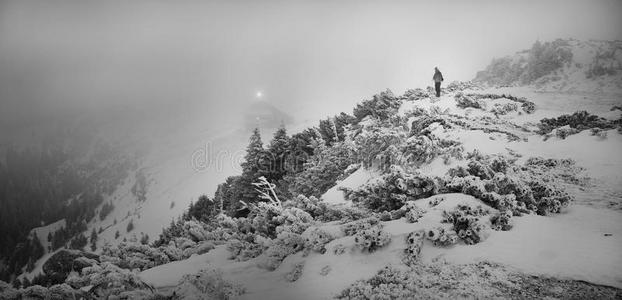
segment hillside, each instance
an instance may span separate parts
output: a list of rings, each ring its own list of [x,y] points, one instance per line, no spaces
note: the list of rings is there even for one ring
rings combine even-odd
[[[314,124],[298,124],[282,128],[265,128],[252,134],[243,129],[189,131],[173,140],[154,141],[155,149],[145,154],[114,191],[105,195],[84,233],[98,232],[93,251],[60,249],[46,254],[19,283],[29,287],[15,289],[0,281],[0,296],[15,300],[22,296],[171,299],[303,299],[424,298],[619,298],[622,293],[622,160],[622,101],[618,96],[620,70],[618,42],[584,42],[559,40],[495,61],[472,82],[454,82],[445,86],[440,99],[433,96],[430,88],[409,90],[400,96],[386,90],[359,103],[350,114],[343,113]],[[46,248],[51,244],[40,235],[53,231],[66,221],[60,221],[32,230]],[[281,114],[265,108],[271,125]],[[542,67],[533,62],[549,61],[552,56],[561,62]]]
[[[530,48],[505,57],[493,59],[491,63],[483,70],[477,73],[474,81],[495,86],[531,86],[537,90],[542,91],[573,92],[604,92],[609,93],[622,91],[622,41],[581,41],[572,39],[566,40],[559,39],[551,42],[537,42]]]

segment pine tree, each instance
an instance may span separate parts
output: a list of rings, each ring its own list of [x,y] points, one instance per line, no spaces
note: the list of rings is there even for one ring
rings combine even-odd
[[[262,176],[266,176],[269,170],[269,161],[267,161],[267,154],[263,146],[260,133],[258,128],[255,128],[250,138],[250,141],[246,151],[245,160],[241,165],[243,171],[240,180],[236,181],[236,185],[232,188],[239,190],[239,196],[233,200],[237,202],[231,204],[230,209],[234,213],[243,206],[239,201],[250,203],[258,201],[258,194],[252,183]]]
[[[126,230],[128,233],[132,231],[134,228],[133,219],[130,219],[130,220],[127,225]]]
[[[147,245],[149,242],[149,236],[146,234],[145,234],[141,236],[140,243],[144,245]]]
[[[120,235],[120,232],[117,230],[115,233],[115,239],[118,239]]]
[[[242,166],[243,174],[255,175],[259,175],[261,176],[265,175],[265,150],[264,150],[259,129],[255,128],[250,138],[249,144],[246,151],[245,160],[241,165]],[[260,173],[263,171],[264,173]]]
[[[282,125],[275,133],[271,141],[267,151],[269,155],[270,163],[270,169],[267,178],[270,182],[276,182],[281,179],[286,173],[286,166],[285,161],[289,152],[289,147],[290,139],[287,135],[284,125]]]
[[[90,238],[90,242],[91,246],[90,247],[92,251],[95,251],[97,248],[97,240],[98,238],[97,233],[93,227]]]
[[[26,270],[27,272],[31,272],[33,271],[35,267],[34,262],[31,256],[28,260],[27,267],[26,265]]]

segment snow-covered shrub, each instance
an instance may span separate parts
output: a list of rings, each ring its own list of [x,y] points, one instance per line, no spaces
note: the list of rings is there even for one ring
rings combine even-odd
[[[315,227],[311,229],[303,235],[306,236],[306,245],[305,247],[317,252],[324,254],[326,251],[326,244],[327,244],[334,239],[334,236],[328,232],[320,228]]]
[[[593,128],[608,129],[616,128],[619,124],[620,121],[611,121],[599,116],[593,115],[585,111],[579,111],[570,115],[566,114],[555,118],[543,118],[538,125],[540,134],[546,134],[551,132],[557,128],[567,126],[572,129],[580,131]]]
[[[446,198],[437,196],[431,199],[430,199],[428,203],[430,207],[434,207],[436,206],[445,200],[445,199]]]
[[[376,162],[380,162],[382,168],[387,168],[399,159],[399,153],[394,153],[397,149],[395,147],[401,144],[407,136],[407,130],[401,126],[392,126],[384,122],[374,120],[369,122],[365,127],[354,133],[352,139],[356,148],[356,156],[362,161],[363,167],[369,168]]]
[[[301,194],[309,196],[321,197],[327,191],[335,185],[337,180],[351,164],[356,163],[354,157],[355,151],[349,144],[342,142],[338,142],[329,147],[322,144],[318,145],[315,149],[314,154],[304,165],[304,170],[292,178],[289,187],[291,195],[297,195]]]
[[[448,126],[448,123],[443,118],[437,117],[432,116],[425,113],[414,119],[410,125],[410,136],[417,135],[426,134],[424,130],[434,123],[438,123],[444,126]]]
[[[564,139],[569,136],[580,132],[580,130],[573,128],[567,127],[569,126],[563,126],[565,127],[561,127],[554,130],[554,135],[557,137],[561,139]]]
[[[500,104],[496,103],[490,111],[490,112],[495,114],[496,115],[505,115],[509,113],[514,112],[518,110],[518,105],[514,103],[510,103]]]
[[[266,260],[264,266],[269,270],[275,270],[287,256],[291,255],[304,249],[305,243],[305,239],[300,235],[295,233],[289,232],[281,232],[268,248],[265,252],[266,254]]]
[[[387,232],[383,231],[381,226],[374,226],[374,227],[358,232],[355,236],[355,242],[356,246],[360,248],[369,252],[372,252],[390,243],[391,239],[391,235]]]
[[[363,230],[368,229],[374,226],[382,226],[382,224],[378,218],[374,216],[367,218],[348,223],[341,226],[341,230],[346,234],[344,235],[350,236],[355,234]]]
[[[435,228],[427,230],[425,233],[425,237],[429,240],[436,246],[447,246],[452,245],[458,242],[458,236],[455,230],[448,230],[445,228],[440,226]]]
[[[391,116],[396,115],[397,112],[402,103],[402,100],[395,96],[391,91],[387,89],[379,94],[373,96],[373,99],[364,101],[358,104],[353,110],[353,114],[360,123],[365,117],[369,116],[383,120],[387,119]]]
[[[420,231],[415,231],[408,234],[406,238],[406,247],[403,254],[402,260],[406,265],[410,266],[414,266],[418,262],[420,257],[420,253],[422,248],[425,235],[425,230],[418,230]]]
[[[366,280],[358,280],[336,296],[337,299],[412,299],[414,295],[425,299],[430,298],[435,298],[430,294],[423,295],[416,286],[410,282],[408,274],[392,267],[385,267],[370,279]]]
[[[285,275],[285,279],[290,282],[294,282],[298,280],[302,275],[304,266],[304,262],[300,262],[300,263],[295,264],[291,271],[289,272]]]
[[[454,168],[447,173],[450,178],[446,185],[447,191],[460,192],[477,197],[493,207],[503,211],[509,210],[516,215],[533,212],[543,215],[559,212],[572,201],[572,197],[563,191],[556,183],[558,180],[577,184],[582,181],[575,175],[582,169],[575,166],[574,161],[570,160],[563,160],[536,158],[531,158],[522,166],[517,166],[514,161],[501,158],[496,158],[477,156],[473,156],[468,168]]]
[[[392,213],[393,212],[385,211],[381,211],[377,216],[379,220],[384,222],[393,220]]]
[[[553,213],[557,213],[561,212],[561,209],[567,207],[572,201],[572,196],[560,189],[558,189],[551,185],[541,181],[533,180],[528,183],[534,194],[536,211],[540,215],[547,215]]]
[[[343,244],[336,244],[333,248],[333,253],[336,255],[340,255],[345,253],[347,249],[346,248]]]
[[[250,220],[251,218],[251,224],[257,233],[273,238],[277,236],[276,227],[282,224],[278,222],[277,217],[279,217],[282,211],[280,207],[275,206],[265,202],[259,202],[256,206],[256,208],[252,210]]]
[[[507,231],[511,230],[513,226],[512,218],[512,214],[509,210],[504,212],[500,213],[491,216],[490,220],[492,225],[492,229],[498,231]]]
[[[276,233],[278,234],[282,232],[291,232],[301,234],[309,227],[313,224],[313,219],[310,214],[300,209],[294,207],[292,208],[286,208],[282,210],[281,214],[275,217],[276,221],[280,224],[276,228]]]
[[[106,299],[110,297],[117,296],[129,290],[145,290],[152,294],[152,288],[143,282],[138,275],[139,274],[126,269],[121,268],[111,263],[103,261],[100,265],[84,268],[81,274],[72,273],[66,283],[74,288],[79,289],[91,286],[88,293],[98,298]]]
[[[254,237],[250,237],[251,240],[245,240],[233,239],[226,243],[226,249],[231,253],[229,258],[238,261],[246,261],[257,257],[262,254],[264,249],[262,245],[255,242]]]
[[[590,133],[591,136],[596,136],[601,139],[606,139],[607,137],[607,131],[604,130],[600,128],[591,128]]]
[[[323,210],[321,207],[321,202],[318,198],[314,196],[306,197],[305,195],[299,194],[299,195],[290,200],[283,203],[283,208],[294,207],[305,211],[315,218],[321,214]]]
[[[403,206],[407,201],[414,200],[431,196],[437,193],[439,188],[439,184],[438,179],[424,175],[413,173],[408,173],[398,167],[392,166],[390,173],[385,174],[378,180],[372,182],[364,185],[358,189],[351,192],[346,198],[356,204],[376,212],[396,210]]]
[[[434,244],[444,246],[456,243],[458,238],[462,239],[467,244],[475,244],[480,242],[486,238],[488,234],[487,231],[488,227],[482,217],[491,213],[480,205],[474,208],[467,204],[461,204],[451,211],[443,211],[443,215],[442,222],[449,223],[454,226],[451,230],[447,230],[441,227],[428,230],[426,233],[426,238],[434,242]]]
[[[412,202],[408,202],[400,209],[406,211],[405,216],[406,220],[410,223],[414,223],[418,221],[425,213],[426,211],[418,206],[414,203]]]
[[[463,82],[461,81],[452,81],[452,82],[448,84],[445,90],[449,92],[457,92],[462,91],[468,89],[480,89],[482,88],[478,85],[470,81]]]
[[[203,270],[196,274],[189,274],[184,276],[174,290],[174,294],[181,299],[235,299],[242,295],[246,292],[243,286],[223,279],[222,272],[217,270]]]
[[[424,99],[430,97],[430,94],[426,91],[420,88],[415,88],[417,89],[408,89],[401,97],[402,99],[410,101],[414,101]]]
[[[457,103],[457,107],[465,109],[466,108],[470,107],[478,109],[485,109],[486,105],[486,103],[485,102],[466,95],[460,92],[454,96],[454,98]]]
[[[148,245],[144,245],[139,243],[122,243],[115,247],[104,247],[100,259],[103,262],[108,262],[123,268],[143,270],[167,263],[171,261],[179,260],[187,257],[183,255],[183,249],[175,245],[175,242],[171,241],[171,246],[167,247],[154,248]],[[192,244],[191,247],[197,244],[188,239],[184,238],[178,238],[178,240],[182,240]]]

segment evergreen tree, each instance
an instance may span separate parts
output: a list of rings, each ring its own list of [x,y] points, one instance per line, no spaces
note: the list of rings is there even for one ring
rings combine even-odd
[[[289,147],[290,139],[287,135],[284,125],[282,125],[275,133],[268,147],[267,151],[269,155],[270,163],[270,169],[267,178],[270,182],[276,182],[281,179],[286,173],[286,166],[285,161],[287,156],[289,152]]]
[[[246,174],[254,176],[259,175],[257,177],[265,175],[266,168],[265,163],[266,154],[263,145],[259,129],[255,128],[250,138],[249,144],[246,151],[245,160],[241,165],[242,167],[243,174]]]
[[[146,234],[145,234],[141,236],[140,243],[144,245],[147,245],[149,242],[149,236]]]
[[[251,136],[249,144],[246,151],[245,160],[241,165],[243,171],[239,181],[237,181],[234,189],[238,190],[239,195],[231,205],[230,210],[234,213],[238,211],[243,205],[238,201],[242,201],[246,203],[252,203],[259,200],[258,194],[252,183],[256,182],[259,177],[268,175],[269,167],[269,162],[267,159],[267,154],[263,146],[260,133],[258,128],[255,128]]]
[[[209,222],[213,217],[219,213],[219,209],[214,201],[210,199],[205,195],[201,195],[198,200],[195,204],[191,204],[187,214],[186,219],[191,219],[193,218],[205,222]]]
[[[34,262],[32,258],[33,257],[30,257],[27,264],[26,269],[27,272],[31,272],[33,271],[35,267]]]
[[[97,248],[97,244],[96,246],[97,240],[98,238],[97,233],[93,227],[90,238],[90,242],[91,246],[90,247],[92,251],[95,251]]]
[[[115,239],[118,239],[120,235],[120,232],[117,230],[115,233]]]
[[[132,231],[134,228],[133,219],[130,219],[130,220],[127,225],[126,230],[128,233]]]

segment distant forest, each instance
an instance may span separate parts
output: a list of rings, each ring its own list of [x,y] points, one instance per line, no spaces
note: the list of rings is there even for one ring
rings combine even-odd
[[[132,160],[110,145],[102,141],[94,141],[86,135],[77,135],[69,142],[65,139],[42,143],[34,147],[25,148],[9,147],[0,158],[0,280],[8,280],[21,273],[24,267],[28,269],[33,267],[33,262],[42,256],[45,251],[37,238],[28,237],[31,229],[63,219],[67,220],[65,226],[46,238],[52,243],[52,250],[67,245],[80,245],[88,221],[96,215],[96,209],[103,201],[104,195],[112,193],[117,185],[125,179],[131,169],[136,167]],[[74,237],[78,238],[74,241],[70,240]]]

